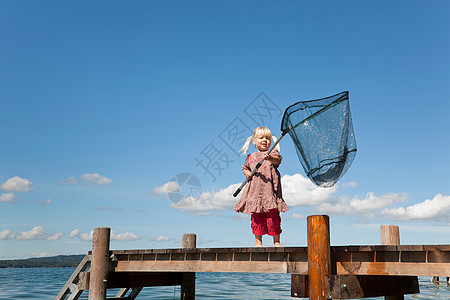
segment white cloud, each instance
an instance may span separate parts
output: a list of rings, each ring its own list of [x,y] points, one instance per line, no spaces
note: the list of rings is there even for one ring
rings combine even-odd
[[[388,193],[377,197],[372,191],[366,194],[366,198],[361,200],[356,197],[350,201],[350,205],[353,210],[358,213],[369,213],[374,211],[380,209],[390,206],[397,202],[405,202],[408,196],[406,193]]]
[[[347,182],[342,184],[343,187],[345,188],[349,187],[350,188],[354,188],[358,186],[358,184],[356,182],[352,181],[351,182]]]
[[[138,240],[139,238],[136,234],[129,232],[118,234],[114,231],[111,231],[110,239],[115,241],[119,241],[123,242],[130,241]],[[79,240],[88,241],[92,241],[93,237],[93,232],[80,234],[80,232],[77,228],[70,233],[69,237],[72,238],[78,237],[81,239]]]
[[[86,241],[92,241],[93,237],[93,231],[92,231],[89,233],[80,234],[80,239]]]
[[[292,218],[295,219],[303,219],[307,217],[303,214],[300,214],[296,213],[292,215]]]
[[[7,192],[9,193],[3,193],[0,197],[0,202],[10,202],[15,198],[15,194],[11,192]]]
[[[344,199],[336,199],[336,202],[332,203],[323,203],[318,205],[314,210],[317,213],[331,215],[346,215],[351,213],[351,208]]]
[[[159,195],[165,194],[178,192],[179,191],[179,187],[178,183],[174,181],[169,181],[171,182],[168,182],[159,187],[156,187],[154,190],[154,194]]]
[[[329,188],[322,188],[315,185],[308,179],[299,174],[293,175],[284,175],[281,180],[282,183],[283,197],[289,207],[301,206],[308,206],[332,201],[337,188],[336,186]],[[171,205],[172,208],[197,214],[208,214],[215,210],[232,210],[239,198],[233,197],[233,194],[240,185],[240,183],[233,184],[217,192],[213,191],[204,192],[197,198],[189,196]],[[167,190],[169,182],[159,188],[154,191],[160,191]],[[173,181],[173,188],[175,188],[176,183]]]
[[[69,234],[69,238],[73,238],[81,236],[80,235],[80,231],[79,229],[75,229]]]
[[[312,183],[309,179],[305,177],[300,174],[295,174],[293,175],[284,175],[281,180],[282,184],[283,199],[284,199],[287,205],[292,207],[299,206],[306,206],[329,202],[333,200],[333,195],[337,189],[337,185],[329,188],[323,188],[319,187]]]
[[[432,199],[427,199],[424,201],[405,208],[404,207],[400,207],[389,209],[382,210],[382,214],[388,218],[392,219],[409,220],[431,220],[450,221],[450,196],[443,196],[442,194],[438,194]]]
[[[47,240],[59,240],[63,235],[63,233],[58,233],[52,236],[49,236],[48,235]]]
[[[69,178],[60,182],[63,184],[77,184],[78,182],[78,180],[74,177],[73,176]]]
[[[49,236],[48,235],[45,231],[44,227],[40,226],[35,226],[34,228],[29,231],[25,232],[20,232],[17,237],[18,240],[43,240],[47,238]]]
[[[197,198],[190,196],[183,199],[176,203],[174,203],[170,206],[173,208],[198,214],[208,214],[214,210],[231,210],[237,202],[237,198],[233,197],[233,193],[241,184],[232,184],[226,188],[222,189],[217,192],[204,192]]]
[[[97,173],[91,173],[93,174],[86,173],[81,176],[81,180],[88,181],[90,185],[107,185],[111,184],[112,180]]]
[[[29,191],[33,190],[32,182],[27,179],[21,178],[17,176],[16,176],[9,179],[5,182],[0,185],[0,189],[1,189],[7,192],[29,192]]]
[[[40,202],[44,205],[50,205],[52,203],[52,199],[50,198],[48,198],[48,199],[42,202]]]
[[[363,220],[368,220],[380,214],[381,210],[389,207],[397,203],[406,201],[409,196],[405,193],[388,193],[378,196],[373,192],[368,192],[362,199],[356,196],[352,198],[338,194],[338,185],[328,188],[322,188],[317,186],[308,179],[300,174],[285,175],[281,178],[283,193],[283,197],[289,207],[303,206],[308,207],[310,213],[317,213],[333,215],[350,215],[361,218]],[[199,215],[210,214],[214,211],[226,210],[231,211],[239,199],[232,196],[234,192],[240,185],[238,182],[216,192],[214,191],[201,193],[199,197],[188,196],[177,202],[172,203],[171,208]],[[178,185],[174,182],[169,182],[159,187],[155,188],[155,193],[166,193],[169,191],[178,191]],[[385,210],[385,216],[403,214],[404,208],[399,208],[396,210]],[[351,182],[344,184],[348,187],[357,187],[357,182]],[[292,218],[303,218],[306,216],[299,214],[294,214]],[[450,203],[447,213],[450,216]]]
[[[11,230],[7,229],[0,231],[0,240],[10,240],[14,238],[15,236],[15,235]]]
[[[166,236],[158,236],[156,239],[157,242],[163,242],[171,240],[171,238]]]
[[[111,234],[111,239],[116,241],[120,241],[124,242],[127,241],[131,241],[138,240],[139,238],[138,236],[133,233],[129,232],[118,234],[116,234],[113,230]]]
[[[52,236],[46,232],[45,228],[41,226],[36,226],[29,231],[21,232],[17,235],[17,239],[20,240],[57,240],[61,238],[63,234],[62,233],[58,233]]]
[[[406,200],[408,196],[406,193],[387,193],[378,197],[372,192],[368,192],[363,200],[356,197],[349,200],[347,197],[341,197],[333,199],[333,201],[328,203],[322,203],[318,205],[313,209],[315,213],[318,213],[332,215],[354,215],[352,216],[368,219],[374,218],[377,213],[382,209],[392,205],[398,202],[402,202]]]

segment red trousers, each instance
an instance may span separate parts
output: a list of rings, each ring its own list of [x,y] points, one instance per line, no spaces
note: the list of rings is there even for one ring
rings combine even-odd
[[[267,234],[271,236],[275,236],[280,234],[282,232],[281,227],[281,218],[278,209],[273,209],[268,212],[256,213],[252,213],[251,218],[251,225],[252,231],[254,235],[263,235]]]

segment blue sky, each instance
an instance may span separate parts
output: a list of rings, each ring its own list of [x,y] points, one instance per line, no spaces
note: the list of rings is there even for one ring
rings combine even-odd
[[[291,1],[276,4],[272,1],[195,1],[185,2],[141,1],[0,1],[0,135],[0,259],[86,253],[91,247],[90,232],[97,226],[110,226],[114,232],[111,249],[168,248],[180,247],[182,233],[197,233],[198,247],[237,247],[254,245],[248,217],[231,210],[236,200],[230,194],[244,178],[240,168],[244,159],[232,151],[237,146],[225,138],[227,130],[237,125],[254,130],[262,121],[278,137],[283,109],[299,100],[319,99],[348,89],[358,150],[354,164],[337,185],[329,189],[318,189],[306,179],[291,140],[286,137],[281,143],[283,187],[290,211],[282,215],[282,243],[289,246],[306,246],[306,215],[327,214],[331,217],[332,245],[380,244],[379,229],[381,224],[399,225],[402,244],[447,244],[450,231],[449,117],[450,73],[450,3],[446,1],[331,1],[318,3]],[[266,116],[257,121],[252,114],[258,108]],[[271,245],[270,239],[264,238],[264,245]]]

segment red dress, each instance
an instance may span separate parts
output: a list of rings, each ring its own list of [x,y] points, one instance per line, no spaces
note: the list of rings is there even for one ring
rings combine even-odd
[[[248,214],[266,212],[273,209],[278,209],[279,212],[284,212],[288,210],[288,208],[282,197],[281,176],[278,170],[278,165],[272,164],[269,160],[264,160],[262,164],[249,181],[244,189],[240,199],[233,209],[237,212],[242,212]],[[264,156],[265,152],[255,152],[246,156],[246,159],[243,165],[242,170],[246,169],[252,171],[256,165]],[[272,156],[281,156],[278,151],[274,150],[271,153]]]

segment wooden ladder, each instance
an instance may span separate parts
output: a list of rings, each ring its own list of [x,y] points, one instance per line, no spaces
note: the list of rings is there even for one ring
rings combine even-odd
[[[79,264],[58,294],[55,298],[55,300],[75,300],[79,298],[85,289],[79,286],[80,277],[80,273],[85,272],[91,265],[91,255],[86,255]],[[107,300],[117,300],[119,299],[134,300],[138,295],[143,288],[123,288],[118,291],[115,297],[107,298]],[[66,299],[67,295],[69,297]]]
[[[55,298],[55,300],[65,300],[68,295],[71,294],[67,300],[73,300],[78,299],[81,294],[84,290],[80,290],[78,286],[79,276],[80,273],[85,271],[90,266],[91,262],[91,255],[86,255],[82,260],[63,287]]]

